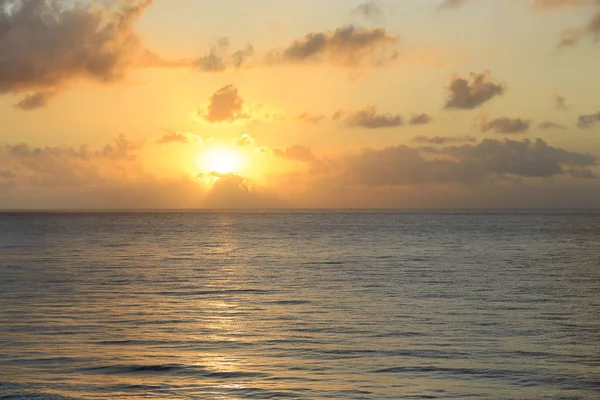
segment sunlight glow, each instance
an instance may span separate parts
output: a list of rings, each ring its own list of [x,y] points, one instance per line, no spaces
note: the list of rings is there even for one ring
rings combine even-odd
[[[207,172],[215,172],[223,174],[238,172],[244,167],[244,158],[240,151],[230,148],[220,147],[218,148],[212,148],[207,150],[199,155],[196,160],[198,169]]]

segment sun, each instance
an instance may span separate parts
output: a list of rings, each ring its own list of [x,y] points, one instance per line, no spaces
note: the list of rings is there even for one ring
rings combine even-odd
[[[209,149],[198,155],[196,162],[197,162],[197,166],[200,170],[208,172],[216,172],[221,174],[225,174],[239,172],[243,166],[243,157],[240,152],[230,148],[221,147]]]

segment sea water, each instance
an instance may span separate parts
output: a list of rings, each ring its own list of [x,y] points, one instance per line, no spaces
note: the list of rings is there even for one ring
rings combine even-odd
[[[292,212],[0,213],[0,399],[405,399],[600,399],[600,213],[588,212]]]

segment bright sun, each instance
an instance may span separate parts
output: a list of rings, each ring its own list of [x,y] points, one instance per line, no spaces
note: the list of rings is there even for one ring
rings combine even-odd
[[[199,169],[209,172],[215,172],[223,174],[236,172],[241,169],[243,162],[243,157],[238,151],[228,148],[212,148],[200,154],[197,159],[197,165]]]

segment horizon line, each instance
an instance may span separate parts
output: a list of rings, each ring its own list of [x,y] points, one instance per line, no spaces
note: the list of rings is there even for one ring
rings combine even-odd
[[[21,213],[102,213],[110,214],[111,213],[242,213],[281,212],[355,212],[396,212],[400,213],[405,212],[425,212],[429,213],[442,212],[548,212],[600,212],[600,208],[566,208],[562,207],[552,208],[377,208],[359,207],[337,208],[306,208],[283,207],[279,208],[193,208],[189,209],[179,208],[77,208],[53,208],[44,209],[40,208],[6,209],[0,209],[0,214]]]

